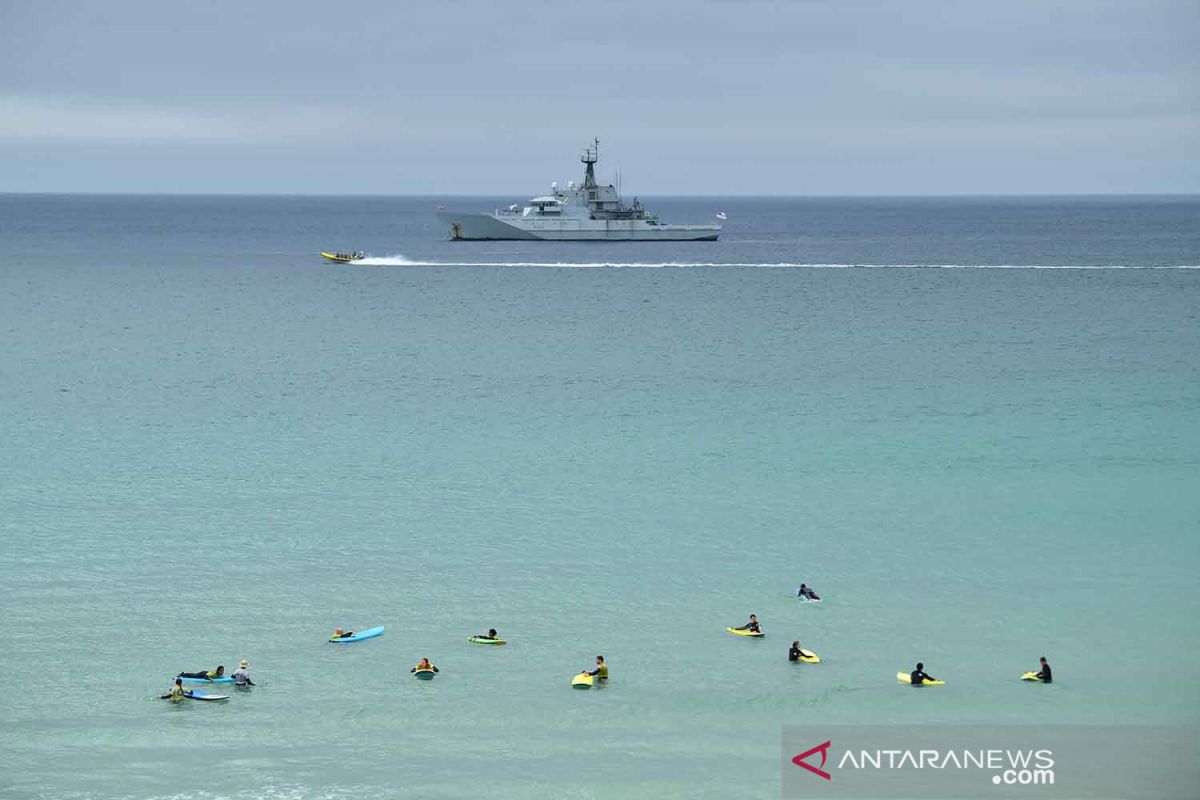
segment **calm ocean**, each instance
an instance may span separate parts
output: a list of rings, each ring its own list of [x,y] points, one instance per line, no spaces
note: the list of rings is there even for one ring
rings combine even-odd
[[[435,205],[487,209],[511,199],[0,196],[0,582],[5,619],[0,647],[0,798],[776,798],[781,726],[789,723],[1200,723],[1200,199],[1170,198],[645,200],[671,222],[730,217],[719,243],[643,244],[466,243],[448,241],[433,216]],[[222,704],[160,702],[173,674],[244,659],[259,686]],[[608,657],[612,678],[603,690],[572,692],[567,682],[599,653]],[[893,675],[920,660],[948,686],[936,691],[901,689]],[[388,626],[382,639],[339,647],[325,642],[333,627]],[[322,263],[318,250],[367,250],[369,262],[345,268]],[[1053,687],[1017,681],[1044,654],[1055,668]],[[723,633],[754,612],[768,635],[758,642]],[[787,645],[796,638],[823,657],[819,666],[788,664]],[[465,638],[493,626],[511,642],[501,649],[470,646]],[[442,669],[434,682],[413,681],[407,670],[425,655]],[[826,597],[820,606],[794,600],[802,580]]]

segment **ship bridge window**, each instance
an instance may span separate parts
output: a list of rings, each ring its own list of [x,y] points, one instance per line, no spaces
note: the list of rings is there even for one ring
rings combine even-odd
[[[558,214],[562,211],[559,199],[552,197],[545,196],[533,198],[530,202],[532,206],[537,214]]]

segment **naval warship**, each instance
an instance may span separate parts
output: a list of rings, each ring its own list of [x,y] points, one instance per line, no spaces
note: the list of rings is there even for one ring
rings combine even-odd
[[[571,180],[564,192],[553,182],[550,195],[534,197],[523,207],[516,205],[486,213],[457,213],[440,209],[436,212],[439,220],[448,225],[450,238],[460,240],[643,241],[716,241],[722,227],[716,224],[678,225],[664,223],[655,215],[647,213],[637,200],[627,206],[614,185],[600,186],[595,177],[599,140],[595,141],[579,155],[585,169],[582,185]]]

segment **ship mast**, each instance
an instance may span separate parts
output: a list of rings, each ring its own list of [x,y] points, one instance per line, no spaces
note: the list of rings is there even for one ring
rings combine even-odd
[[[594,172],[594,166],[598,160],[598,147],[599,141],[597,137],[591,147],[586,148],[584,152],[580,155],[580,161],[586,165],[583,189],[595,189],[597,185]]]

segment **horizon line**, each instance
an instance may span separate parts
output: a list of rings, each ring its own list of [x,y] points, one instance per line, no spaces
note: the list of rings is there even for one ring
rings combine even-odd
[[[755,194],[747,193],[710,194],[640,193],[638,197],[678,199],[940,199],[963,198],[1200,198],[1199,191],[1126,192],[955,192],[933,193],[823,193],[801,194],[767,193]],[[487,193],[395,193],[379,192],[357,193],[330,193],[234,191],[30,191],[0,189],[0,196],[79,196],[112,197],[166,196],[179,197],[278,197],[301,198],[410,198],[414,199],[465,198],[471,199],[512,197],[512,194]]]

